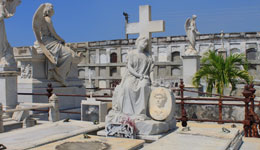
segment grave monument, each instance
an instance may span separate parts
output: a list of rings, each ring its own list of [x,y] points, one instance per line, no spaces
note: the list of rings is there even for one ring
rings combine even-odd
[[[127,34],[134,34],[139,33],[139,37],[136,41],[136,49],[131,50],[128,54],[128,60],[126,70],[120,84],[115,88],[112,104],[113,105],[112,109],[106,117],[106,134],[109,136],[119,136],[135,138],[135,134],[144,135],[152,135],[164,133],[176,127],[176,121],[174,117],[174,98],[171,92],[164,88],[152,87],[153,79],[153,61],[151,55],[151,32],[164,32],[164,21],[151,21],[151,13],[150,6],[146,5],[144,6],[140,6],[140,22],[127,24]],[[156,100],[158,105],[157,109],[148,105],[156,103]],[[170,108],[165,107],[165,103],[169,104]],[[157,111],[161,109],[161,112]],[[162,114],[157,114],[158,112]]]
[[[86,92],[82,82],[78,77],[77,64],[80,62],[81,56],[65,45],[65,41],[56,33],[51,19],[54,14],[53,4],[47,3],[41,5],[36,11],[33,18],[33,30],[36,37],[36,41],[34,46],[29,48],[20,50],[16,49],[15,52],[16,60],[19,61],[22,72],[18,79],[18,91],[22,93],[46,93],[47,84],[51,82],[54,89],[53,92],[59,94],[75,94],[84,95]],[[78,97],[63,97],[60,108],[74,108],[78,107],[78,111],[80,111],[80,104],[82,98]],[[49,99],[47,97],[39,96],[29,96],[19,95],[19,102],[45,102]],[[60,116],[63,118],[64,114]],[[78,114],[78,120],[80,117]]]
[[[189,45],[184,54],[182,57],[183,61],[183,80],[186,88],[194,89],[195,88],[192,83],[192,79],[195,73],[199,70],[200,66],[200,57],[201,57],[196,49],[196,38],[198,34],[200,34],[197,29],[196,22],[197,15],[192,15],[192,18],[188,18],[185,23],[185,29],[187,37],[187,39],[189,43]],[[193,93],[189,96],[198,96],[197,94]],[[190,92],[189,94],[191,94]]]
[[[1,93],[0,103],[2,103],[4,107],[4,109],[13,108],[17,105],[17,77],[20,72],[18,71],[17,66],[17,65],[14,58],[13,49],[9,43],[7,39],[4,19],[14,16],[14,15],[16,11],[16,7],[22,2],[19,0],[0,0],[0,86],[1,90],[0,95]]]

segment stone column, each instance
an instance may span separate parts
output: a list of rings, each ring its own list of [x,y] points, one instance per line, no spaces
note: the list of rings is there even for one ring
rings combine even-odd
[[[2,115],[3,117],[3,110],[2,103],[0,103],[0,133],[4,132],[3,120]]]
[[[100,75],[100,68],[97,66],[95,67],[96,77],[99,77]],[[95,79],[95,87],[99,87],[99,80],[97,79]]]
[[[57,96],[55,94],[51,94],[53,95],[49,98],[49,102],[52,106],[51,108],[50,106],[49,113],[49,121],[55,122],[60,120],[59,104],[59,100]]]
[[[154,79],[158,79],[158,65],[155,65],[153,69]]]
[[[106,78],[110,78],[110,67],[106,67],[106,75],[104,75]],[[111,80],[107,79],[106,82],[106,88],[110,88],[110,83],[109,85],[110,81]]]
[[[117,50],[117,63],[121,63],[122,61],[122,59],[121,56],[122,58],[121,53],[121,47],[118,47]]]
[[[198,89],[194,87],[192,83],[192,79],[197,71],[199,70],[200,66],[200,57],[202,56],[196,55],[184,55],[183,57],[182,55],[183,61],[183,79],[185,86],[185,88],[188,88],[192,90],[198,90]],[[198,94],[194,93],[187,92],[186,94],[189,96],[198,96]]]
[[[173,67],[169,66],[166,66],[166,77],[171,77],[171,68]]]
[[[86,50],[86,54],[85,58],[86,60],[86,64],[90,64],[90,52],[89,51],[91,50],[88,49],[84,49]]]
[[[0,104],[1,102],[4,107],[4,110],[8,109],[12,109],[16,107],[17,103],[17,76],[21,73],[16,71],[18,70],[12,69],[9,72],[8,68],[3,67],[1,68],[0,69],[0,96]],[[12,70],[14,71],[11,71]]]
[[[100,62],[100,50],[98,49],[96,49],[96,60],[95,60],[98,65]]]

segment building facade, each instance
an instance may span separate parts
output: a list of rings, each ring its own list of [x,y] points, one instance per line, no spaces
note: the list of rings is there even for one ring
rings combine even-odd
[[[135,39],[122,39],[118,40],[112,40],[88,42],[72,43],[67,43],[67,45],[76,51],[84,53],[84,58],[78,66],[78,74],[80,79],[83,79],[86,87],[111,88],[120,82],[121,77],[124,72],[127,60],[127,53],[135,47]],[[215,50],[226,54],[227,56],[236,53],[241,53],[245,54],[249,63],[249,71],[257,85],[260,80],[260,49],[260,32],[241,32],[239,33],[225,33],[221,35],[221,33],[211,34],[204,34],[198,35],[197,39],[196,48],[200,55],[209,50]],[[186,36],[169,36],[167,37],[158,37],[152,38],[152,56],[154,60],[155,67],[154,68],[154,76],[156,80],[160,82],[162,81],[166,84],[172,87],[178,86],[179,79],[182,79],[182,72],[183,68],[182,63],[182,56],[188,46],[188,41]],[[25,48],[27,47],[19,47],[19,49]],[[224,48],[224,52],[222,46]]]

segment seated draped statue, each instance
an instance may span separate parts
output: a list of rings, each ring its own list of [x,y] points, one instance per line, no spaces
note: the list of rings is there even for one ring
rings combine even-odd
[[[152,74],[153,64],[152,58],[149,53],[148,46],[148,39],[144,37],[139,37],[136,41],[136,48],[128,53],[127,68],[125,73],[120,84],[116,87],[113,98],[113,111],[118,113],[132,116],[136,119],[143,120],[147,119],[148,103],[150,92],[151,80],[150,75]],[[106,118],[109,119],[109,116]],[[112,118],[117,119],[118,118]]]
[[[72,61],[74,57],[79,57],[75,52],[68,47],[64,46],[65,42],[56,32],[53,26],[51,17],[54,15],[53,5],[49,3],[45,3],[45,4],[40,5],[33,17],[33,28],[37,41],[35,45],[37,46],[37,44],[48,59],[47,70],[47,76],[49,80],[53,79],[59,82],[64,86],[67,86],[66,79],[68,76],[70,72],[72,64]]]
[[[21,0],[0,0],[0,63],[2,67],[12,67],[16,68],[16,64],[13,53],[13,49],[10,45],[7,39],[4,20],[5,18],[9,18],[13,16],[16,10],[16,8],[21,2]]]

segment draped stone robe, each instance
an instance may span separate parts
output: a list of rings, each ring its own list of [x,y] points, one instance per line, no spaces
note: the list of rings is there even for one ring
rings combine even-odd
[[[123,113],[125,114],[136,115],[142,115],[140,114],[146,115],[148,106],[147,106],[150,94],[150,87],[151,83],[150,78],[150,73],[152,70],[152,58],[144,53],[141,53],[135,50],[132,51],[128,53],[128,62],[126,72],[120,84],[116,87],[113,99],[113,109]],[[130,72],[130,66],[137,74],[142,76],[141,78],[137,76]]]
[[[60,82],[63,84],[65,84],[66,79],[71,69],[72,63],[72,54],[71,50],[67,47],[66,47],[59,41],[53,37],[46,24],[41,27],[41,32],[42,40],[44,44],[49,51],[53,56],[56,62],[56,64],[54,64],[49,61],[48,62],[47,68],[48,72],[47,73],[48,79],[55,79],[55,80]]]
[[[7,13],[3,5],[0,5],[0,58],[2,63],[8,65],[8,66],[12,66],[16,67],[16,63],[14,59],[13,50],[8,41],[7,38],[5,27],[5,23],[4,20],[7,14],[5,13]]]

